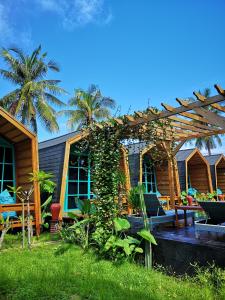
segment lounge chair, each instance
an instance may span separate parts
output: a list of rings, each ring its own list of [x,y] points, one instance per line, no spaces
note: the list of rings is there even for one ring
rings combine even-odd
[[[155,194],[144,194],[144,196],[146,207],[146,211],[149,219],[150,229],[153,230],[153,229],[161,224],[169,223],[173,223],[174,224],[176,220],[175,211],[176,210],[164,210],[161,205],[158,198]],[[130,216],[128,217],[134,228],[140,229],[143,225],[143,222],[142,217],[136,217]],[[184,219],[184,213],[182,210],[178,210],[178,218],[179,220]],[[194,212],[190,211],[187,211],[187,217],[191,217],[194,218]]]
[[[223,201],[216,202],[208,201],[199,201],[199,203],[206,213],[208,217],[206,220],[198,221],[195,222],[195,233],[197,238],[199,237],[199,233],[202,231],[212,232],[219,233],[224,233],[225,235],[225,202]]]

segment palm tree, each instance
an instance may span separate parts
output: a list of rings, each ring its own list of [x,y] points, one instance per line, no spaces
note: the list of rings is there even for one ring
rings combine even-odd
[[[211,155],[211,150],[216,148],[218,146],[216,145],[222,146],[222,141],[220,137],[220,135],[215,135],[211,136],[208,136],[196,138],[194,141],[195,141],[195,147],[198,147],[201,151],[204,147],[208,152],[208,155]],[[211,92],[209,88],[206,88],[203,92],[199,91],[199,95],[200,94],[207,98],[210,96]],[[205,107],[207,110],[215,113],[218,114],[218,111],[212,107],[210,106]]]
[[[59,66],[52,60],[46,62],[47,53],[41,53],[41,46],[33,51],[31,55],[25,54],[22,50],[17,48],[1,49],[0,54],[9,69],[5,70],[0,68],[0,75],[5,79],[16,85],[16,89],[11,92],[0,99],[0,105],[9,111],[13,115],[19,119],[22,123],[28,126],[37,134],[37,119],[39,119],[49,132],[58,131],[59,127],[56,118],[56,113],[54,109],[51,105],[53,105],[60,107],[65,104],[56,97],[65,92],[63,89],[58,86],[59,80],[47,80],[46,76],[49,70],[59,72]]]
[[[75,96],[70,99],[68,103],[70,107],[75,107],[75,109],[61,111],[59,114],[64,114],[69,118],[67,124],[70,129],[74,129],[76,124],[78,129],[85,127],[91,126],[94,122],[103,120],[110,117],[110,109],[115,108],[115,101],[108,97],[104,97],[101,92],[99,88],[95,85],[90,85],[87,91],[80,89],[75,90]]]

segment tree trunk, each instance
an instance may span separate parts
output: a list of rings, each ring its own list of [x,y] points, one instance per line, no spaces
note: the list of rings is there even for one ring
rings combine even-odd
[[[209,141],[207,141],[207,146],[208,154],[210,157],[211,154],[211,150]]]

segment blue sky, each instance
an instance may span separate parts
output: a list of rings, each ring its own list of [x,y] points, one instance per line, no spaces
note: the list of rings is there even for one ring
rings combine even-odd
[[[98,84],[104,95],[113,97],[121,107],[121,113],[125,113],[143,109],[148,105],[159,106],[162,101],[175,105],[175,97],[185,98],[191,96],[193,91],[210,87],[217,83],[225,88],[225,0],[219,0],[169,0],[110,0],[0,0],[0,45],[5,47],[16,45],[29,52],[40,43],[48,53],[48,57],[56,60],[61,65],[61,73],[50,73],[49,78],[62,80],[61,86],[71,94],[61,99],[66,102],[73,94],[74,89],[80,87],[86,89],[90,83]],[[61,131],[57,134],[50,134],[40,127],[39,132],[39,140],[44,140],[67,132],[65,119],[60,120]],[[11,90],[12,86],[0,78],[0,96]],[[212,94],[217,92],[212,89]]]

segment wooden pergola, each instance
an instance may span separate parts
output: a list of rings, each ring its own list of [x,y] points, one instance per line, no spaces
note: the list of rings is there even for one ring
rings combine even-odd
[[[192,102],[178,98],[176,100],[179,104],[178,108],[167,104],[162,103],[163,110],[159,111],[150,108],[145,112],[138,111],[131,115],[126,115],[121,118],[113,118],[113,122],[105,122],[107,126],[113,126],[112,123],[115,122],[120,125],[141,126],[144,128],[147,123],[151,121],[158,120],[169,119],[171,127],[167,130],[173,132],[173,139],[178,143],[171,158],[168,153],[169,159],[169,171],[170,193],[171,205],[174,206],[174,194],[175,196],[174,187],[175,182],[174,177],[174,170],[176,167],[173,157],[186,141],[191,139],[225,133],[225,117],[221,114],[225,112],[225,106],[218,103],[225,101],[225,90],[216,84],[215,86],[218,95],[206,98],[202,95],[196,92],[192,92],[196,98],[196,100]],[[165,151],[169,151],[170,140],[162,141]],[[162,133],[159,127],[158,134]]]

